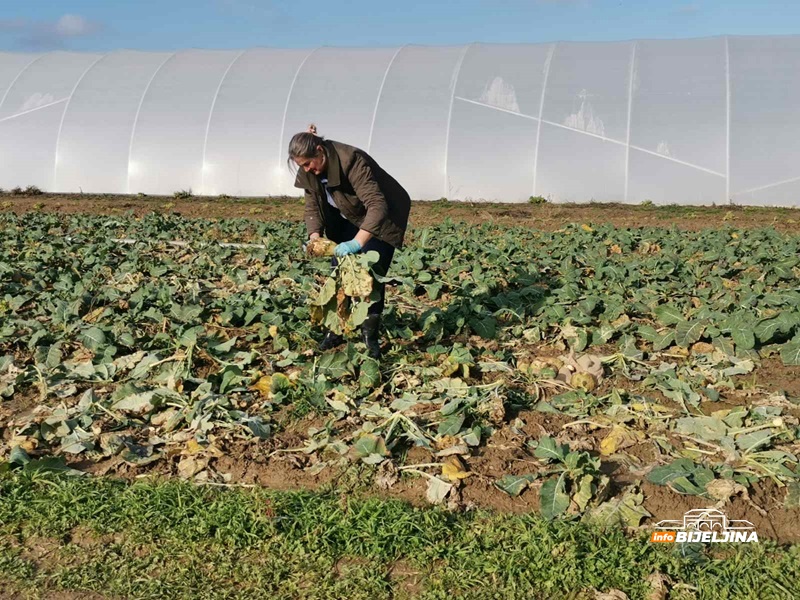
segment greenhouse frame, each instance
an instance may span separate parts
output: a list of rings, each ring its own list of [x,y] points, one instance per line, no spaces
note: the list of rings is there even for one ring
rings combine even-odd
[[[800,36],[724,37],[591,43],[482,44],[388,48],[351,48],[143,51],[120,50],[103,54],[62,52],[36,54],[0,53],[0,188],[31,185],[59,193],[170,194],[183,189],[194,194],[243,196],[298,195],[285,153],[291,136],[314,122],[322,136],[365,149],[417,199],[524,202],[537,195],[556,202],[607,202],[708,205],[728,204],[797,206],[800,186]]]

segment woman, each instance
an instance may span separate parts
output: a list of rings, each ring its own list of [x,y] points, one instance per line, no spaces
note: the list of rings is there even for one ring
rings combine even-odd
[[[380,167],[366,152],[355,147],[325,139],[317,135],[316,127],[312,123],[308,131],[294,135],[289,146],[289,162],[294,161],[299,168],[294,186],[305,190],[305,223],[310,240],[323,235],[338,243],[334,251],[336,258],[360,252],[377,251],[380,257],[373,269],[381,276],[387,275],[395,250],[402,247],[410,210],[410,197],[400,184]],[[375,285],[380,293],[380,299],[370,306],[367,317],[362,326],[362,337],[370,357],[378,359],[381,353],[378,334],[385,296],[385,285],[375,280]],[[319,347],[324,351],[344,342],[342,336],[327,331]]]

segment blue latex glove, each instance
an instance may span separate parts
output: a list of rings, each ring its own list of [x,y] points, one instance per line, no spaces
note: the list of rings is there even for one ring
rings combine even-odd
[[[336,257],[341,257],[359,252],[362,247],[360,243],[357,240],[353,239],[352,240],[338,244],[334,249],[334,253]]]

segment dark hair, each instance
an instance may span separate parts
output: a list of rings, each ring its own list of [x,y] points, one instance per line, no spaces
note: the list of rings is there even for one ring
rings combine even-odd
[[[317,153],[317,147],[322,146],[324,152],[324,137],[316,135],[317,131],[315,124],[310,124],[307,131],[295,134],[290,141],[288,152],[287,165],[291,168],[293,165],[293,158],[313,158]]]

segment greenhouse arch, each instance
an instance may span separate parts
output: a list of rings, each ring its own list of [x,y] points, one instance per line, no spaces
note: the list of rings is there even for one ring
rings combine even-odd
[[[189,50],[165,53],[121,50],[103,54],[58,52],[39,54],[0,53],[0,188],[34,185],[51,192],[170,194],[191,189],[194,194],[256,196],[297,194],[285,156],[290,137],[314,121],[323,136],[366,149],[417,198],[523,202],[536,195],[560,202],[597,202],[772,205],[797,206],[800,193],[800,93],[800,36],[725,37],[592,43],[494,44],[352,48]]]

